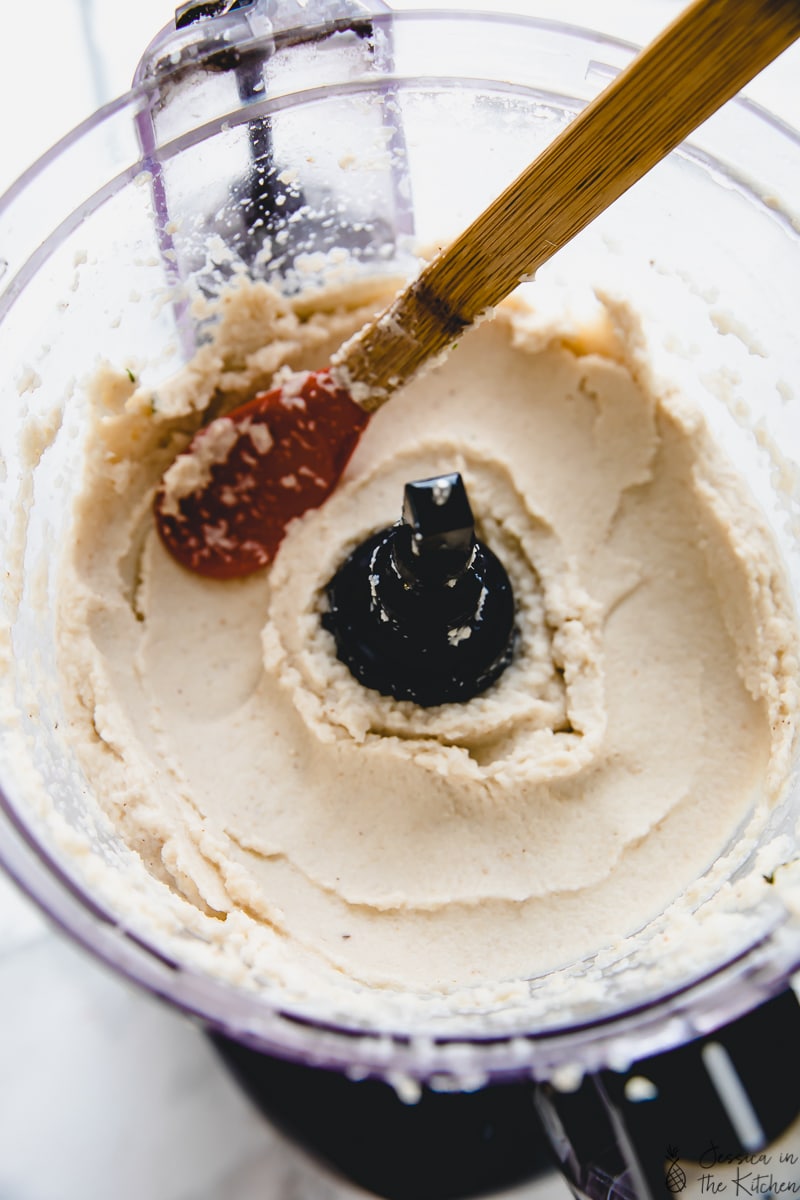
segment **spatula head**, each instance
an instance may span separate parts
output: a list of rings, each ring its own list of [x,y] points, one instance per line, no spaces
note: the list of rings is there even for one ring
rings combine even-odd
[[[170,553],[188,569],[210,578],[227,579],[247,575],[266,566],[274,557],[290,521],[319,506],[334,489],[369,418],[344,389],[336,386],[327,370],[291,376],[281,387],[259,394],[244,405],[203,427],[166,473],[154,499],[157,528]]]

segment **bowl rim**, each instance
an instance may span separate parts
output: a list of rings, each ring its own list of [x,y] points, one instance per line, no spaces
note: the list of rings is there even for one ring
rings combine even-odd
[[[597,1069],[618,1057],[622,1046],[631,1059],[670,1049],[737,1017],[791,985],[800,964],[800,935],[777,924],[725,965],[700,972],[654,999],[570,1025],[475,1034],[420,1038],[416,1032],[328,1023],[268,1003],[256,992],[242,990],[174,961],[94,898],[38,837],[0,786],[0,865],[58,928],[119,975],[214,1030],[261,1051],[326,1068],[390,1077],[402,1074],[421,1081],[438,1075],[462,1079],[475,1073],[490,1080],[521,1077],[549,1078],[563,1066],[579,1062],[584,1070]],[[376,22],[476,24],[542,30],[613,49],[630,58],[637,45],[582,26],[511,13],[419,8],[373,15]],[[104,105],[48,149],[0,197],[0,216],[49,166],[100,125],[129,110],[134,118],[149,106],[165,79],[140,79],[129,91]],[[800,132],[748,97],[737,97],[728,104],[776,130],[800,155]],[[194,55],[192,64],[201,66],[215,50]],[[267,39],[258,36],[245,44],[254,50]]]

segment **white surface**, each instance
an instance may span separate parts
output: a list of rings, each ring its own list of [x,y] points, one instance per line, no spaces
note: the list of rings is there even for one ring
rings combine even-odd
[[[364,1200],[365,1193],[332,1180],[271,1128],[231,1082],[198,1029],[157,1002],[122,983],[59,937],[8,882],[0,877],[0,1198],[7,1200],[231,1200]],[[557,1178],[549,1182],[504,1193],[504,1200],[567,1200],[567,1189]]]
[[[0,1199],[5,1200],[268,1200],[355,1200],[361,1193],[332,1182],[276,1134],[246,1102],[218,1064],[199,1030],[146,996],[131,990],[61,939],[11,885],[0,878]],[[170,0],[138,0],[123,6],[108,0],[38,0],[34,6],[3,0],[4,63],[0,78],[0,192],[45,149],[103,102],[126,90],[143,47],[172,16]],[[635,42],[646,41],[682,7],[677,0],[509,0],[498,7],[595,27]],[[800,126],[799,52],[796,46],[755,81],[748,93]],[[567,1189],[557,1180],[543,1187],[527,1187],[505,1195],[516,1200],[565,1200]],[[439,0],[438,7],[464,6]],[[471,7],[493,8],[490,0]]]

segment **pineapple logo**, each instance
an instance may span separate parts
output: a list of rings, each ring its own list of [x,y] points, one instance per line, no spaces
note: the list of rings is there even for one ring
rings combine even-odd
[[[682,1192],[687,1186],[687,1178],[685,1173],[678,1161],[678,1152],[676,1148],[668,1145],[667,1152],[667,1156],[670,1161],[665,1177],[665,1184],[670,1193],[676,1195]]]

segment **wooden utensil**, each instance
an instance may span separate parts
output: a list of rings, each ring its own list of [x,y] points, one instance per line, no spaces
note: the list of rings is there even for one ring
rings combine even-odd
[[[512,291],[666,155],[800,35],[800,0],[694,0],[537,158],[449,247],[436,257],[386,311],[342,347],[327,369],[298,378],[291,386],[264,393],[199,432],[161,484],[155,503],[157,525],[170,552],[189,569],[216,578],[231,578],[261,568],[273,558],[290,520],[319,504],[332,492],[370,415],[426,363],[448,347],[463,330]]]

